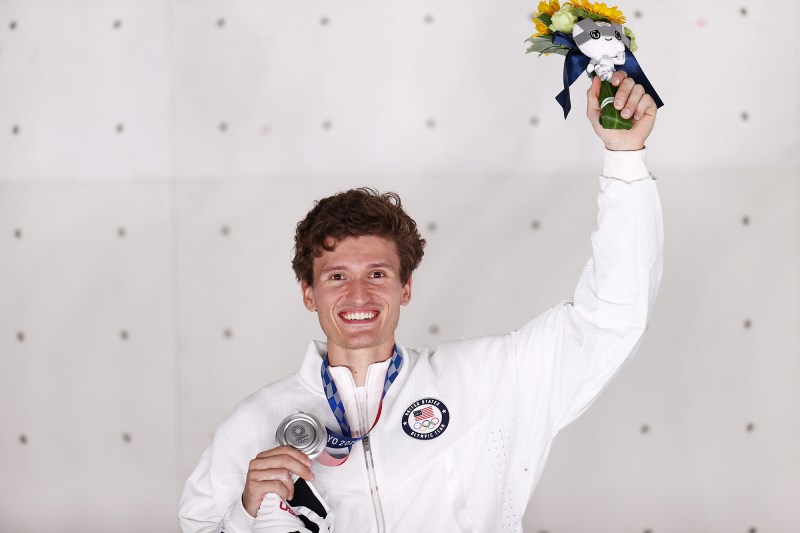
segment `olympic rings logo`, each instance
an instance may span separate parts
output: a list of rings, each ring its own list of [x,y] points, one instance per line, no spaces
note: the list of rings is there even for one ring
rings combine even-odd
[[[448,407],[439,399],[428,397],[423,397],[408,406],[404,412],[402,419],[398,420],[404,433],[411,438],[419,440],[430,440],[438,437],[445,432],[450,424],[450,413]]]
[[[419,422],[414,423],[413,428],[418,431],[423,430],[430,431],[434,429],[438,426],[440,422],[439,418],[434,417],[434,418],[429,419]]]

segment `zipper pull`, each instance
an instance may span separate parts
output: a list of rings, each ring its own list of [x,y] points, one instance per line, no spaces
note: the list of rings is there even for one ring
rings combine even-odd
[[[364,451],[370,451],[369,437],[367,434],[362,440],[363,447]]]

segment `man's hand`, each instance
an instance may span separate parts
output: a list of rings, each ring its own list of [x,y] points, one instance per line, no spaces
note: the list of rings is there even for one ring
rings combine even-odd
[[[276,494],[285,500],[291,500],[294,494],[294,483],[292,473],[308,481],[312,481],[315,477],[310,468],[312,461],[303,453],[289,446],[281,446],[260,453],[250,462],[244,490],[242,497],[242,502],[245,509],[251,516],[256,517],[258,510],[265,495],[269,493]]]
[[[602,129],[599,121],[600,111],[599,96],[601,81],[599,77],[595,76],[587,93],[587,115],[595,131],[604,143],[607,150],[638,150],[644,148],[644,143],[653,128],[657,111],[657,107],[652,97],[646,93],[643,86],[635,83],[624,71],[616,71],[611,78],[611,83],[618,88],[615,98],[614,107],[621,112],[622,117],[631,119],[633,127],[629,130]]]

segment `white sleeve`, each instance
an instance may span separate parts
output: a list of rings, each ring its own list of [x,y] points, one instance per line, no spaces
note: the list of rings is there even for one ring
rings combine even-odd
[[[644,150],[633,152],[606,152],[603,175],[600,179],[598,226],[592,235],[592,256],[584,268],[573,297],[545,313],[512,334],[519,406],[522,416],[540,423],[528,428],[524,439],[549,438],[580,415],[592,402],[622,366],[634,353],[643,335],[662,274],[663,229],[660,204],[654,180],[647,170]]]
[[[252,533],[255,519],[249,515],[244,508],[240,497],[235,499],[227,508],[221,509],[213,495],[210,471],[211,457],[211,446],[202,455],[198,465],[187,481],[181,499],[179,516],[182,533]]]

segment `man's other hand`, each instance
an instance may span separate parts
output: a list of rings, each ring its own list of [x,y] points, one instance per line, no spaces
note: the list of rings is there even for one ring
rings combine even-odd
[[[251,516],[256,517],[258,510],[265,495],[269,493],[276,494],[285,500],[291,500],[294,494],[294,482],[292,473],[308,481],[312,481],[315,477],[310,468],[312,461],[303,453],[289,446],[280,446],[260,453],[254,459],[250,461],[242,501],[244,508]]]

